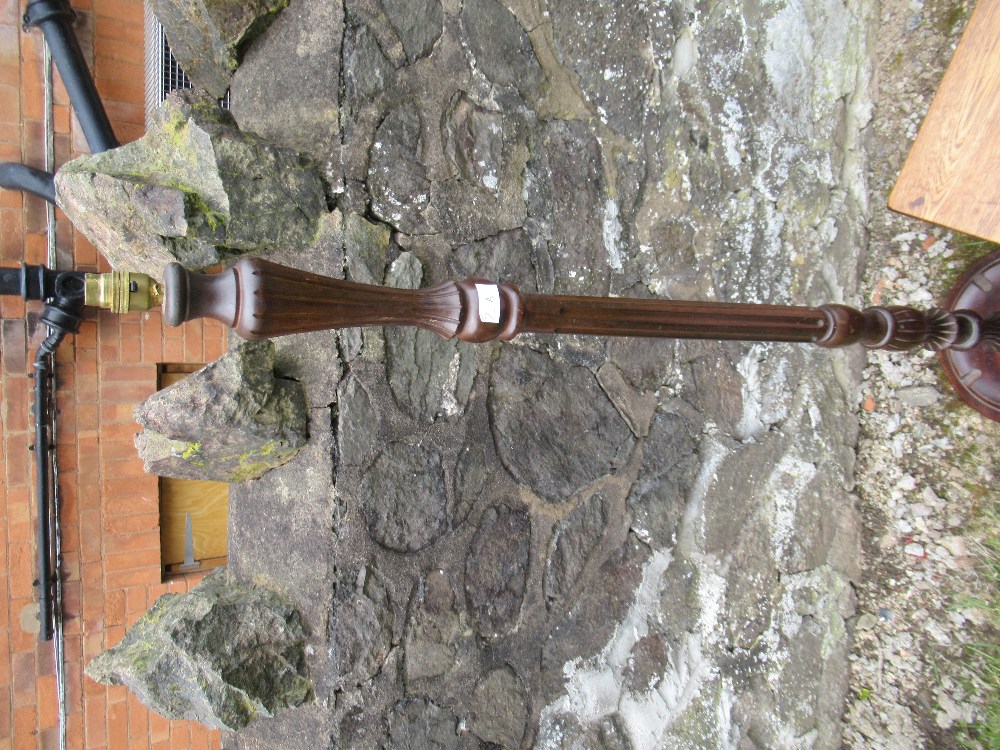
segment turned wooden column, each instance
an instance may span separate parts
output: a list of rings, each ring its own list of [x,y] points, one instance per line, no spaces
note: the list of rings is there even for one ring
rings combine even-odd
[[[449,338],[472,342],[513,339],[519,333],[572,334],[813,343],[827,348],[859,343],[872,348],[906,349],[921,346],[936,349],[974,346],[989,327],[973,313],[950,313],[936,309],[924,313],[907,307],[875,307],[860,311],[842,304],[813,307],[529,294],[522,294],[512,285],[476,279],[442,283],[426,289],[400,289],[355,283],[300,271],[255,258],[244,258],[229,270],[213,275],[190,273],[176,263],[168,267],[165,279],[164,319],[170,326],[203,316],[217,319],[248,339],[347,327],[374,326],[416,326]]]
[[[868,347],[899,350],[921,347],[940,352],[945,370],[960,398],[988,417],[1000,422],[1000,253],[995,253],[976,264],[953,290],[944,309],[934,308],[926,312],[899,306],[858,309],[839,304],[805,307],[664,300],[522,294],[512,285],[476,279],[444,282],[426,289],[397,289],[349,282],[293,269],[258,259],[243,259],[229,270],[213,275],[190,273],[176,263],[167,267],[163,305],[165,322],[172,326],[200,317],[215,318],[248,339],[357,326],[416,326],[450,338],[471,342],[513,339],[518,333],[569,334],[810,343],[829,348],[858,344]]]

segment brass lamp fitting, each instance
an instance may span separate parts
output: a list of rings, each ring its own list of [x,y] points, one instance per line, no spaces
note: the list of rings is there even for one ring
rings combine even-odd
[[[161,284],[146,274],[114,271],[109,273],[99,274],[85,273],[85,304],[124,314],[131,311],[144,311],[161,305],[163,298],[163,288]]]

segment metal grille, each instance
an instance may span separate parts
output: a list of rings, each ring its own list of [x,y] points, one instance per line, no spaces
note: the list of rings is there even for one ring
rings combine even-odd
[[[168,42],[160,25],[159,32],[160,41],[159,48],[160,70],[160,98],[160,102],[170,93],[179,89],[187,89],[193,87],[187,75],[177,62],[172,53]]]
[[[175,90],[192,88],[192,83],[173,55],[162,27],[147,6],[145,12],[145,106],[147,122],[152,112]],[[230,103],[230,95],[228,91],[224,98],[218,103],[228,110]]]

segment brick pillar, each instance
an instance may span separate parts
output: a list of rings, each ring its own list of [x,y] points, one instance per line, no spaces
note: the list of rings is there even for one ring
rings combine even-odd
[[[103,649],[118,642],[126,630],[162,593],[186,591],[198,578],[160,581],[157,478],[145,475],[131,440],[138,429],[132,418],[132,408],[156,388],[158,362],[211,362],[226,350],[225,332],[220,325],[200,322],[164,332],[158,311],[122,317],[89,310],[79,334],[66,340],[57,354],[58,410],[57,452],[60,475],[65,611],[66,680],[69,746],[84,748],[219,748],[220,735],[190,722],[165,720],[152,714],[122,688],[108,688],[83,677],[83,665]],[[0,529],[0,750],[55,747],[57,728],[55,667],[51,644],[37,642],[34,591],[36,505],[33,462],[27,447],[33,439],[30,368],[39,339],[38,305],[3,296],[0,305]],[[143,4],[122,0],[84,0],[72,3],[80,13],[81,45],[92,54],[96,81],[118,137],[125,143],[143,134]],[[43,167],[41,33],[20,31],[21,6],[11,0],[0,0],[0,159]],[[45,206],[40,199],[0,189],[0,264],[11,265],[45,262]],[[57,211],[60,263],[86,272],[109,269],[92,245]],[[56,73],[54,118],[57,165],[87,149]]]

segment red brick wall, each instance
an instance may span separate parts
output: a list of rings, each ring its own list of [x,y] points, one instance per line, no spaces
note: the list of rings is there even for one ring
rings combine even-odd
[[[178,329],[163,329],[158,312],[120,316],[89,311],[79,335],[64,342],[57,354],[58,400],[58,457],[62,498],[68,731],[70,748],[219,748],[219,735],[191,722],[168,721],[149,712],[123,688],[108,688],[83,677],[82,666],[102,650],[120,641],[125,631],[162,593],[184,591],[193,581],[161,582],[159,559],[158,487],[156,478],[144,474],[131,440],[138,429],[132,418],[133,407],[156,388],[157,362],[211,362],[225,351],[225,335],[220,325],[195,323]],[[27,377],[40,337],[37,305],[0,297],[0,654],[0,750],[57,747],[57,699],[52,643],[39,643],[32,608],[34,602],[36,505],[32,454],[26,448],[33,438],[31,419],[32,381]],[[118,137],[125,143],[143,134],[142,4],[131,0],[82,0],[73,3],[81,15],[80,36],[85,50],[94,55],[92,70]],[[24,0],[0,0],[0,159],[43,168],[41,33],[19,29]],[[42,200],[0,189],[0,264],[45,263],[45,212]],[[90,271],[108,269],[93,247],[58,212],[59,267]],[[70,113],[67,97],[56,74],[55,108],[56,164],[88,149]]]

